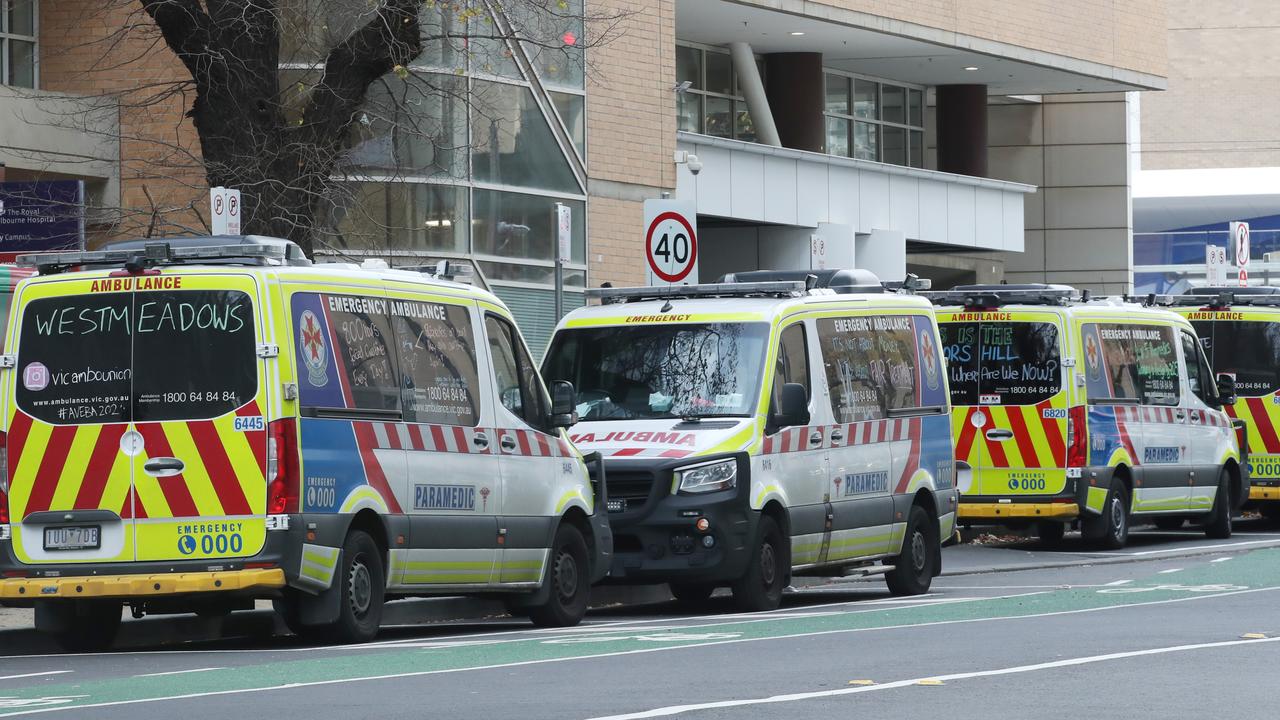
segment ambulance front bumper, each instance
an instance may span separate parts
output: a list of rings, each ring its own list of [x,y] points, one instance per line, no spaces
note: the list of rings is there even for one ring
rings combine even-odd
[[[631,462],[610,467],[607,477],[612,478],[633,478],[639,473],[646,473],[653,479],[650,494],[639,509],[610,513],[610,522],[614,536],[614,554],[608,581],[631,584],[666,582],[695,583],[720,583],[736,579],[743,575],[752,551],[761,513],[750,508],[750,464],[745,454],[731,454],[723,456],[699,457],[697,463],[737,457],[739,462],[736,488],[702,494],[671,494],[674,469],[692,464],[690,460],[666,460],[656,464]],[[699,519],[706,520],[706,530],[698,530]],[[609,500],[614,501],[612,489]]]

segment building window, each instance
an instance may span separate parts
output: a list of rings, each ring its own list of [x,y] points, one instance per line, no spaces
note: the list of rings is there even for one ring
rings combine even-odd
[[[826,94],[826,149],[829,154],[915,167],[924,167],[924,89],[889,83],[842,73],[828,71],[825,76]]]
[[[677,83],[690,82],[689,88],[679,94],[678,107],[678,130],[752,142],[756,141],[756,133],[728,51],[681,44],[677,48]]]
[[[37,0],[0,0],[0,84],[29,88],[36,88],[38,59],[37,48]]]

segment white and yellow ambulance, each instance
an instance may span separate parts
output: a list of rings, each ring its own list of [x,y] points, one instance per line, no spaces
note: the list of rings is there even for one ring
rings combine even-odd
[[[731,586],[738,607],[750,611],[777,607],[792,575],[885,574],[890,590],[901,595],[925,592],[941,567],[940,541],[951,536],[957,499],[946,386],[932,307],[923,298],[886,291],[869,272],[828,270],[808,273],[743,273],[716,284],[662,288],[616,288],[591,291],[604,304],[573,311],[560,322],[543,363],[545,377],[577,386],[581,422],[571,433],[575,444],[604,455],[616,552],[609,579],[621,583],[669,583],[680,601],[700,602],[719,586]]]
[[[1228,537],[1232,514],[1248,496],[1248,478],[1242,470],[1236,437],[1223,406],[1234,402],[1229,382],[1218,387],[1191,323],[1169,311],[1111,299],[1094,300],[1070,287],[1032,284],[964,286],[930,295],[936,303],[949,377],[957,460],[972,466],[971,483],[963,488],[958,520],[963,524],[1035,525],[1044,540],[1059,541],[1067,525],[1079,521],[1084,537],[1115,549],[1125,544],[1132,520],[1146,520],[1166,528],[1190,519],[1201,522],[1210,537]]]
[[[69,647],[100,647],[112,642],[125,603],[138,615],[147,612],[224,612],[259,598],[274,598],[291,628],[330,641],[364,641],[376,635],[384,598],[410,595],[499,593],[540,624],[575,624],[585,612],[589,584],[607,571],[610,541],[605,514],[597,505],[588,467],[564,435],[572,420],[572,390],[562,386],[553,405],[507,309],[494,296],[475,287],[418,272],[311,264],[292,243],[269,238],[235,237],[123,243],[102,251],[25,256],[41,273],[18,287],[0,372],[6,459],[0,484],[0,600],[35,605],[37,627],[54,633]]]
[[[1192,294],[1170,298],[1172,309],[1190,320],[1200,337],[1214,372],[1232,377],[1238,398],[1235,403],[1226,407],[1228,414],[1242,422],[1250,481],[1249,503],[1271,521],[1280,521],[1280,288],[1255,286],[1251,287],[1205,287],[1192,289]]]

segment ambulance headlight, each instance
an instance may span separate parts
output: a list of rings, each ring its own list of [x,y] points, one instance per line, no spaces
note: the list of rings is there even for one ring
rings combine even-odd
[[[676,471],[679,481],[678,490],[683,493],[702,493],[732,489],[737,485],[738,462],[736,458],[679,469]]]

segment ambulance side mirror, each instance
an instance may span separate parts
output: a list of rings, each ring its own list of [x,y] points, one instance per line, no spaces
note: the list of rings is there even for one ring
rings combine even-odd
[[[778,411],[771,420],[770,424],[778,428],[808,425],[810,418],[808,407],[808,392],[802,384],[796,383],[787,383],[783,385],[779,400],[779,406]]]
[[[1225,407],[1226,406],[1234,405],[1237,400],[1237,395],[1235,379],[1231,375],[1225,374],[1220,374],[1216,376],[1218,402]]]
[[[556,381],[551,383],[550,390],[552,410],[552,426],[559,428],[570,428],[578,422],[578,416],[576,412],[576,392],[572,383],[565,381]]]

